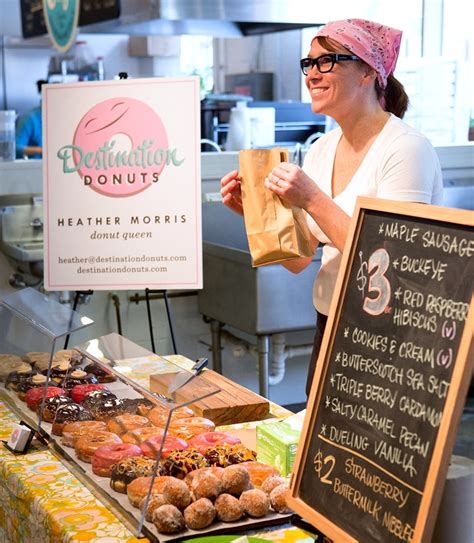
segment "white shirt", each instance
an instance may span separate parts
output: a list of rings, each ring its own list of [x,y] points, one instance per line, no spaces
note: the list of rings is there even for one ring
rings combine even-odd
[[[433,147],[426,137],[392,114],[384,127],[373,143],[353,177],[344,190],[332,200],[350,216],[353,216],[357,195],[438,205],[442,203],[443,184],[439,160]],[[313,219],[308,214],[308,224],[312,233],[320,242],[324,243],[321,266],[313,287],[313,301],[318,312],[328,315],[342,255]],[[342,133],[341,128],[337,128],[316,141],[311,147],[304,160],[303,169],[328,196],[332,197],[332,177],[335,154]]]

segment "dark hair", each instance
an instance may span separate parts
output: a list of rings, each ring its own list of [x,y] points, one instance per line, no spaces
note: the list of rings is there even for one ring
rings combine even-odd
[[[376,79],[375,82],[375,87],[376,95],[379,100],[383,97],[385,101],[384,109],[389,112],[402,119],[409,105],[409,99],[402,84],[392,74],[388,76],[386,89],[382,89]],[[330,38],[322,37],[318,37],[317,39],[320,45],[329,51],[337,52],[339,43]]]
[[[404,87],[391,73],[387,80],[387,85],[385,89],[381,88],[377,80],[376,80],[375,85],[376,95],[379,100],[383,97],[385,101],[385,105],[384,109],[389,112],[402,119],[407,110],[409,102],[409,98],[405,91]]]

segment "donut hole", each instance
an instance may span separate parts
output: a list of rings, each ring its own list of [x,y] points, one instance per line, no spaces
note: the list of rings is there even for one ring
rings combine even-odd
[[[191,502],[191,494],[185,482],[179,479],[171,479],[165,483],[163,489],[163,498],[166,503],[171,504],[175,506],[181,510],[187,507]]]
[[[259,518],[265,516],[269,512],[270,506],[270,500],[268,496],[262,490],[258,489],[252,489],[242,493],[239,499],[242,506],[245,512],[250,516],[255,518]]]
[[[212,523],[216,515],[216,511],[212,502],[206,498],[201,498],[190,504],[184,511],[184,518],[186,526],[191,529],[197,530],[204,529]]]
[[[239,520],[244,514],[244,510],[238,498],[230,494],[225,493],[218,496],[214,504],[216,509],[217,517],[220,521],[227,522],[234,522]]]
[[[193,479],[192,484],[192,489],[195,499],[207,498],[213,501],[221,494],[222,490],[222,482],[217,476],[210,472],[204,472],[199,474]]]
[[[238,495],[245,491],[248,487],[250,483],[250,477],[248,472],[243,466],[236,464],[238,465],[232,465],[225,468],[222,475],[222,484],[224,491],[230,494]]]
[[[262,490],[268,495],[272,492],[272,490],[278,486],[282,485],[287,483],[286,479],[280,476],[271,476],[266,478],[262,484],[261,489]]]
[[[155,509],[152,515],[152,521],[160,533],[170,534],[179,532],[183,530],[185,526],[183,516],[180,510],[171,504],[164,504]]]
[[[289,489],[288,484],[285,483],[275,487],[271,492],[269,496],[271,505],[274,510],[278,513],[285,514],[289,513],[292,511],[287,502],[287,497]]]

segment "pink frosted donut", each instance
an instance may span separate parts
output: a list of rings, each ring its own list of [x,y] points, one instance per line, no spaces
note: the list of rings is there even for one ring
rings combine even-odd
[[[188,441],[189,447],[195,449],[202,454],[203,454],[210,448],[220,445],[228,444],[233,445],[242,443],[240,439],[226,432],[218,431],[211,432],[205,432],[194,436]]]
[[[110,477],[112,472],[112,466],[124,458],[135,456],[142,456],[141,448],[136,445],[124,443],[114,443],[116,444],[105,445],[98,448],[93,454],[91,463],[93,474],[104,477]]]
[[[127,196],[144,190],[157,180],[167,161],[168,139],[164,125],[158,114],[147,104],[139,100],[128,97],[117,97],[100,102],[87,111],[78,124],[74,136],[73,160],[76,168],[86,184],[99,193],[111,196]],[[121,183],[116,182],[120,175]]]
[[[142,453],[149,458],[156,459],[159,453],[163,436],[153,436],[141,443],[140,446]],[[162,449],[162,458],[166,458],[173,450],[186,450],[188,446],[187,442],[180,438],[171,435],[167,435]]]

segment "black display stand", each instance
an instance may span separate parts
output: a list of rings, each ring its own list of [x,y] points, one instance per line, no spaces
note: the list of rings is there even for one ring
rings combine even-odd
[[[43,434],[37,429],[36,429],[29,424],[20,419],[19,424],[26,427],[30,429],[30,434],[22,450],[16,450],[11,448],[8,444],[8,440],[1,440],[5,448],[14,454],[19,455],[23,455],[28,453],[33,439],[35,435],[38,440],[45,445],[49,444],[48,443],[48,438],[47,434]]]
[[[86,291],[75,291],[73,306],[72,309],[74,313],[76,310],[81,296],[89,296],[93,294],[93,290],[88,290]],[[67,349],[70,337],[70,334],[68,334],[65,339],[64,349]]]
[[[167,290],[152,290],[147,288],[145,291],[145,298],[147,307],[147,311],[150,334],[151,344],[152,350],[156,355],[153,327],[151,310],[150,301],[150,294],[159,293],[162,295],[165,302],[166,311],[170,333],[172,342],[173,350],[173,354],[178,354],[177,349],[172,321],[171,316],[168,297]]]
[[[145,298],[147,310],[147,314],[152,352],[156,354],[153,326],[153,322],[150,303],[151,295],[159,293],[165,302],[166,314],[169,327],[173,350],[173,354],[178,354],[172,319],[171,314],[167,290],[156,290],[145,288]],[[75,292],[72,310],[76,311],[79,304],[79,301],[82,296],[90,296],[95,292],[91,290],[85,291],[75,291]],[[113,296],[116,312],[118,329],[118,333],[122,335],[121,317],[120,314],[119,303],[116,296]],[[69,343],[70,335],[69,333],[65,339],[64,349],[67,349]]]

